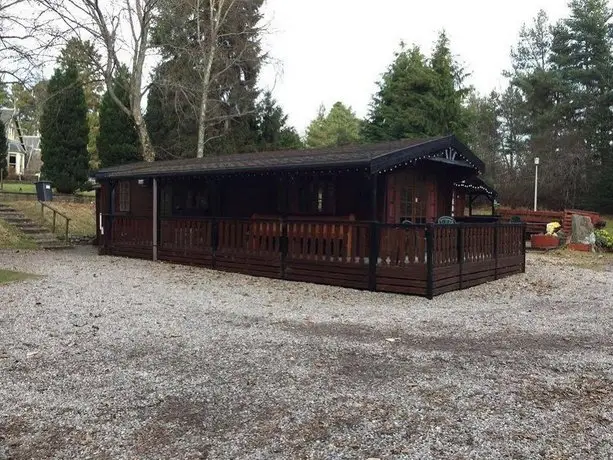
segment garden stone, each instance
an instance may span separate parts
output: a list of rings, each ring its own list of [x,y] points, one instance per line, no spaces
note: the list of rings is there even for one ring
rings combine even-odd
[[[585,216],[577,215],[572,215],[572,243],[589,244],[595,244],[595,238],[594,227],[590,218]]]

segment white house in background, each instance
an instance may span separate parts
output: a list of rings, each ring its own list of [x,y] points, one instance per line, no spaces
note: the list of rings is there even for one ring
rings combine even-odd
[[[41,165],[40,136],[26,136],[20,135],[19,125],[15,108],[0,107],[0,118],[4,124],[8,143],[7,163],[9,176],[18,177],[28,174],[34,175],[40,172]]]

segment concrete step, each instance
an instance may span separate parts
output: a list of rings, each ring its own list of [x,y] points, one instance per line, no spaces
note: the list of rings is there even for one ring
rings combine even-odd
[[[30,235],[39,234],[45,234],[43,235],[49,234],[48,230],[45,229],[37,226],[16,226],[19,230],[26,234]]]
[[[48,233],[41,233],[37,234],[28,234],[29,238],[37,242],[61,242],[60,240],[53,235]]]
[[[46,228],[34,221],[26,217],[20,212],[5,204],[0,204],[0,218],[21,231],[25,234],[41,248],[50,250],[67,249],[74,247],[60,240]]]
[[[29,221],[31,220],[18,213],[3,213],[5,214],[0,213],[0,218],[1,218],[8,221],[8,220],[25,221]]]
[[[60,242],[56,242],[58,243],[54,243],[42,244],[41,247],[42,249],[49,250],[62,250],[71,249],[75,248],[71,245],[66,245]]]

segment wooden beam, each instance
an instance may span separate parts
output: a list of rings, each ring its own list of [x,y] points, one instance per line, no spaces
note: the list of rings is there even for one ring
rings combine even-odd
[[[153,203],[153,223],[152,221],[153,238],[152,243],[153,261],[158,261],[158,179],[153,177],[153,191],[152,195]]]
[[[371,209],[371,213],[372,221],[377,222],[378,220],[378,174],[372,174],[371,177],[371,192],[372,196]]]

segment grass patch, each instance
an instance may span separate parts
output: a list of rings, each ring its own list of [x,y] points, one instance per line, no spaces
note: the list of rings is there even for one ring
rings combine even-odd
[[[22,182],[4,182],[2,191],[6,192],[15,193],[36,193],[36,189],[34,183]]]
[[[35,276],[25,273],[17,272],[8,270],[0,269],[0,285],[8,283],[17,281],[21,281],[32,278]]]
[[[17,229],[0,219],[0,249],[36,249],[37,247],[36,243]]]
[[[84,236],[90,237],[96,236],[95,203],[68,203],[54,202],[49,205],[71,219],[69,226],[69,235],[80,237]],[[41,223],[50,230],[52,230],[53,224],[53,212],[46,208],[44,211],[44,221],[41,221],[41,206],[38,202],[20,201],[14,201],[9,204],[21,212],[27,217],[37,222]],[[56,234],[62,236],[65,231],[65,219],[58,215],[56,219]]]
[[[9,193],[17,193],[32,194],[36,193],[36,187],[34,183],[24,182],[4,182],[3,187],[1,191]],[[78,196],[89,197],[95,197],[95,191],[79,191],[74,194]],[[57,195],[57,190],[53,188],[53,193]]]

